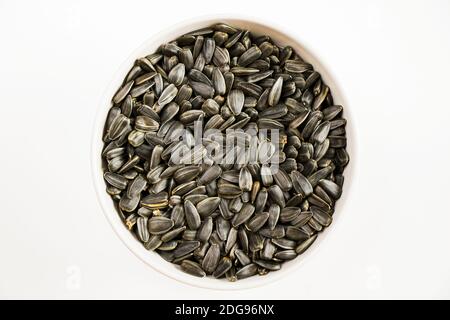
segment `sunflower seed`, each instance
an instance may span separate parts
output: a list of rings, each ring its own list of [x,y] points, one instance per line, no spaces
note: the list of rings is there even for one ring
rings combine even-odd
[[[181,196],[185,194],[189,191],[193,189],[195,187],[196,183],[195,181],[191,181],[179,185],[175,187],[172,191],[172,194],[175,195],[179,195]]]
[[[185,66],[183,63],[179,63],[174,67],[172,68],[168,75],[168,78],[170,82],[176,86],[178,86],[182,84],[185,74]]]
[[[326,178],[333,170],[333,166],[328,166],[315,172],[313,174],[308,177],[308,180],[313,188],[314,187],[318,184],[318,182],[321,180]]]
[[[214,272],[214,271],[217,267],[219,263],[220,255],[220,249],[218,245],[216,244],[212,244],[209,248],[203,260],[202,265],[203,270],[208,274],[210,274]]]
[[[215,115],[219,113],[219,108],[220,108],[216,101],[212,99],[208,99],[203,103],[202,108],[202,109],[207,116],[211,116]]]
[[[144,94],[145,93],[155,84],[154,81],[148,81],[150,82],[145,82],[142,84],[133,88],[130,92],[130,95],[134,98],[136,98]]]
[[[116,172],[125,164],[126,160],[125,156],[121,155],[121,156],[116,157],[108,161],[108,167],[109,171],[114,172]]]
[[[328,135],[330,128],[330,122],[326,121],[318,125],[314,131],[311,136],[311,140],[319,144],[324,142]]]
[[[341,189],[339,185],[334,182],[330,180],[324,179],[323,179],[319,181],[319,184],[329,196],[336,200],[337,198],[338,200],[341,195]]]
[[[261,172],[260,170],[261,177],[261,181],[264,186],[268,186],[272,185],[273,181],[273,177],[272,172],[270,168],[267,164],[263,164],[261,167]]]
[[[283,79],[282,77],[278,77],[277,79],[270,90],[268,97],[268,104],[271,106],[275,106],[278,102],[281,96],[282,89],[283,85]]]
[[[158,60],[158,62],[162,59],[162,55],[157,57],[156,56],[150,57],[150,59],[147,57],[140,58],[138,61],[139,64],[142,69],[148,71],[156,71],[156,70],[154,66],[156,60]]]
[[[242,195],[242,191],[238,186],[228,183],[224,183],[219,186],[218,187],[218,192],[219,196],[225,199],[229,199],[230,200],[238,197]]]
[[[302,133],[302,134],[305,139],[309,139],[309,138],[313,132],[317,125],[321,120],[323,116],[321,112],[319,111],[314,111],[309,115],[309,119],[305,125],[303,130]]]
[[[105,128],[109,131],[111,127],[111,125],[116,118],[121,114],[121,112],[120,108],[116,107],[112,107],[109,112],[106,119],[105,124]],[[116,147],[115,141],[108,146],[111,146]],[[107,151],[106,147],[102,154],[103,156]],[[108,131],[108,136],[109,134],[109,132]]]
[[[267,212],[263,212],[265,213],[256,214],[253,218],[249,220],[246,224],[247,229],[253,232],[255,232],[262,228],[267,221],[269,217],[269,213]]]
[[[239,187],[244,191],[251,191],[253,183],[251,174],[250,174],[249,170],[245,167],[240,170],[239,179]]]
[[[289,176],[283,169],[279,168],[273,175],[275,182],[281,189],[283,191],[289,191],[292,187],[292,182]]]
[[[250,64],[255,61],[260,57],[262,53],[260,49],[256,46],[254,46],[250,48],[241,55],[238,60],[238,64],[243,67],[244,67]]]
[[[181,270],[191,275],[199,277],[203,277],[207,275],[206,274],[205,272],[199,264],[193,261],[189,260],[183,260],[181,263]]]
[[[291,172],[291,174],[293,187],[297,193],[299,193],[303,195],[303,197],[307,197],[308,196],[313,192],[313,188],[309,180],[305,177],[299,172],[295,170]]]
[[[200,82],[192,81],[190,81],[190,84],[195,93],[200,96],[207,99],[208,98],[212,98],[214,95],[214,89],[211,85]]]
[[[149,183],[153,184],[157,183],[161,180],[160,176],[163,171],[165,167],[162,165],[160,165],[150,170],[147,175],[147,179]]]
[[[229,205],[229,210],[234,213],[238,213],[241,209],[243,205],[243,203],[240,197],[239,197],[232,200],[231,201]]]
[[[140,240],[140,241],[145,242],[146,242],[149,240],[150,236],[149,232],[150,226],[149,221],[148,219],[143,217],[139,217],[136,222],[137,226],[137,233]]]
[[[218,265],[213,273],[213,275],[215,278],[219,278],[223,276],[233,265],[231,259],[225,256],[225,257],[222,258],[218,264]]]
[[[321,106],[322,104],[325,100],[327,96],[329,91],[329,87],[328,86],[324,86],[320,92],[320,93],[315,99],[312,108],[314,110],[318,110]]]
[[[299,228],[291,226],[288,226],[286,229],[286,237],[291,240],[300,241],[306,240],[308,237],[308,235],[303,231]]]
[[[261,187],[261,185],[259,181],[255,181],[252,186],[251,192],[250,196],[251,195],[250,199],[251,203],[255,203],[255,201]]]
[[[194,59],[191,50],[190,50],[186,48],[182,48],[179,52],[179,57],[180,63],[182,63],[185,67],[185,69],[189,70],[193,67],[194,63]]]
[[[141,175],[139,175],[129,184],[127,192],[128,197],[131,198],[139,194],[145,189],[147,185],[147,180]]]
[[[198,241],[183,241],[178,245],[174,251],[174,257],[177,258],[184,256],[192,252],[196,249],[200,247],[200,242]]]
[[[280,211],[280,206],[276,204],[271,204],[269,208],[269,216],[267,221],[267,225],[269,229],[273,230],[277,224],[279,219],[281,210]]]
[[[239,41],[244,32],[242,31],[236,31],[228,40],[224,45],[225,48],[230,48]]]
[[[130,132],[130,133],[128,136],[128,141],[133,147],[137,147],[143,144],[145,139],[145,133],[140,131],[134,130]]]
[[[167,232],[174,226],[174,222],[170,219],[165,217],[160,216],[156,216],[151,218],[148,220],[148,229],[151,234],[157,234],[155,235],[163,234]]]
[[[238,77],[242,76],[246,76],[258,73],[259,71],[258,69],[252,68],[237,67],[233,67],[230,71],[231,72],[236,76]]]
[[[264,246],[262,250],[260,255],[261,259],[266,260],[272,260],[274,255],[277,250],[276,246],[272,243],[270,239],[265,239]]]
[[[272,119],[263,118],[258,120],[258,126],[260,130],[263,129],[267,129],[274,130],[272,129],[280,130],[284,130],[284,128],[283,124],[276,120]]]
[[[225,251],[227,253],[229,253],[232,248],[236,243],[238,236],[238,230],[232,227],[230,228],[226,238]],[[230,224],[226,225],[229,226],[229,225]]]
[[[220,177],[222,178],[222,179],[234,184],[238,184],[239,182],[239,178],[240,172],[236,170],[229,170],[223,172]]]
[[[149,239],[144,245],[144,246],[147,250],[152,251],[156,250],[162,243],[160,236],[156,235],[151,235]]]
[[[274,257],[278,259],[285,260],[291,260],[297,257],[295,250],[282,250],[284,251],[279,251],[275,253]]]
[[[262,260],[256,259],[258,260],[254,260],[254,262],[255,264],[264,268],[271,271],[276,271],[280,269],[281,269],[281,264],[273,261]]]
[[[116,94],[113,98],[113,102],[116,104],[119,104],[127,96],[134,84],[134,81],[129,81],[122,87],[118,90]]]
[[[187,167],[182,167],[175,171],[173,175],[174,179],[179,183],[185,183],[194,179],[198,176],[200,172],[200,168],[197,166],[185,166]]]
[[[227,33],[219,31],[218,31],[214,33],[213,38],[216,44],[216,45],[221,46],[227,41],[229,36],[228,35]]]
[[[108,186],[107,189],[107,193],[112,196],[116,195],[120,195],[122,191],[123,190],[121,190],[117,188],[112,186]]]
[[[258,160],[262,165],[269,163],[276,151],[276,147],[274,143],[267,141],[262,141],[259,146],[258,149]],[[268,172],[266,168],[264,173],[266,176]],[[269,180],[271,179],[269,178],[265,178]]]
[[[195,206],[188,200],[187,199],[184,203],[184,210],[186,221],[190,229],[195,230],[199,228],[201,224],[201,219],[199,214]]]
[[[316,206],[312,206],[311,209],[312,215],[315,220],[322,225],[322,226],[327,227],[331,224],[332,220],[331,216],[325,211]]]
[[[235,227],[237,227],[242,224],[249,220],[255,211],[255,207],[252,205],[248,203],[245,203],[242,208],[240,212],[233,217],[232,221],[232,225]]]
[[[296,247],[296,243],[295,241],[284,238],[281,238],[277,239],[271,239],[271,242],[278,247],[286,250],[293,249]]]
[[[249,257],[241,250],[240,249],[236,249],[235,252],[236,257],[241,265],[244,266],[245,266],[251,263],[251,261]]]
[[[186,201],[188,197],[194,195],[206,195],[206,190],[205,186],[198,186],[194,188],[190,191],[188,192],[184,195],[184,197]]]
[[[282,238],[286,235],[285,228],[281,225],[277,224],[273,230],[272,230],[268,228],[263,228],[259,230],[259,234],[265,237],[270,238]]]
[[[228,95],[227,100],[227,104],[234,115],[239,115],[241,112],[244,104],[245,96],[244,98],[244,93],[240,90],[231,90]]]
[[[308,221],[308,224],[304,226],[309,226],[310,228],[316,232],[321,232],[323,230],[323,226],[313,217]]]
[[[236,89],[238,89],[242,90],[244,94],[251,96],[255,98],[259,98],[263,92],[264,90],[262,87],[257,84],[253,83],[245,82],[241,81],[236,83]]]
[[[199,82],[205,84],[209,86],[212,86],[212,82],[211,81],[204,73],[199,71],[195,69],[192,69],[189,73],[189,78],[194,82]]]
[[[332,206],[334,202],[323,189],[320,185],[317,185],[314,189],[314,193],[317,198],[319,198],[327,203],[330,207]]]
[[[213,221],[211,217],[208,217],[204,219],[199,229],[198,228],[197,237],[198,239],[203,242],[207,242],[209,239],[211,235],[213,228]]]
[[[132,67],[127,76],[125,82],[127,82],[127,83],[139,76],[143,71],[141,67],[137,65],[136,65]]]
[[[257,274],[258,268],[256,264],[252,263],[243,267],[236,272],[236,275],[237,279],[242,279],[247,278],[256,274]]]
[[[261,213],[266,205],[269,193],[268,192],[266,188],[261,188],[256,197],[255,202],[255,209],[256,213]]]
[[[193,59],[197,59],[198,56],[202,50],[204,42],[204,38],[202,35],[198,35],[200,36],[197,36],[194,44],[193,53]]]
[[[211,215],[218,207],[220,203],[220,198],[218,197],[209,197],[199,202],[196,207],[197,209],[198,214],[203,218],[205,218]]]
[[[121,114],[119,114],[111,123],[111,124],[108,130],[108,135],[109,139],[114,140],[118,139],[121,135],[125,133],[126,131],[130,126],[130,119],[127,117]]]
[[[308,249],[314,242],[317,238],[317,234],[316,234],[307,239],[306,240],[301,242],[295,249],[296,254],[299,255],[300,255]]]
[[[222,67],[230,63],[230,58],[228,50],[224,48],[218,47],[216,47],[214,53],[212,61],[214,65],[218,67]]]
[[[285,200],[283,195],[283,191],[281,189],[278,185],[273,185],[268,189],[268,193],[272,201],[273,201],[277,204],[282,208],[285,206]]]
[[[214,39],[210,38],[206,38],[204,41],[202,51],[206,63],[208,64],[211,60],[213,56],[215,49],[215,43]]]
[[[127,179],[120,175],[115,173],[107,172],[104,175],[104,179],[112,186],[117,188],[121,190],[123,190],[127,187],[128,181]]]
[[[297,218],[298,214],[299,216],[301,212],[301,209],[296,207],[286,207],[282,209],[280,215],[280,221],[284,223],[287,222],[289,222]]]
[[[259,117],[262,118],[276,119],[284,117],[288,112],[288,110],[286,106],[282,105],[278,105],[264,110],[259,113]]]
[[[190,230],[188,229],[183,232],[182,239],[188,241],[194,241],[197,237],[197,230]]]
[[[214,165],[207,169],[200,177],[197,182],[199,184],[197,185],[202,185],[207,184],[218,178],[221,175],[222,171],[220,167],[216,165]]]
[[[228,200],[226,200],[222,198],[220,203],[219,206],[219,210],[221,214],[224,219],[230,219],[235,215],[229,210],[228,205]]]
[[[301,61],[293,60],[286,60],[285,65],[285,70],[290,73],[293,74],[301,74],[312,69],[312,66],[309,64]]]
[[[153,119],[149,117],[145,116],[137,116],[136,119],[135,123],[135,127],[136,129],[144,132],[153,131],[158,131],[159,127],[159,123]]]
[[[162,107],[167,104],[171,102],[176,96],[178,92],[178,90],[174,84],[171,84],[165,88],[162,92],[160,97],[158,100],[158,104]]]
[[[301,227],[305,225],[311,219],[312,215],[312,213],[307,211],[306,212],[302,212],[298,215],[292,220],[291,219],[290,224],[296,227]]]
[[[173,250],[178,247],[178,242],[176,241],[169,241],[167,242],[163,242],[158,248],[159,251],[165,251],[163,252],[171,251],[173,258],[175,258],[174,253],[173,255]]]
[[[129,230],[133,230],[132,229],[136,223],[139,216],[133,213],[132,213],[125,219],[125,223]]]
[[[182,227],[177,228],[170,231],[161,236],[161,241],[166,242],[170,241],[177,237],[179,235],[186,230],[186,226],[182,226]],[[180,248],[179,246],[178,248]]]

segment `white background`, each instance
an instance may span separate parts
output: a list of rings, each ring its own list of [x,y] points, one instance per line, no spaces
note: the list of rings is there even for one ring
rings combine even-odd
[[[450,298],[450,236],[449,183],[450,145],[449,141],[450,1],[223,1],[226,7],[214,1],[0,1],[0,219],[0,298],[142,298],[149,299],[182,298],[202,299],[211,298]],[[343,89],[352,112],[358,143],[356,170],[347,204],[338,228],[327,234],[327,245],[318,249],[311,261],[278,282],[260,288],[231,293],[194,288],[174,281],[157,273],[137,259],[122,243],[112,230],[98,205],[90,174],[90,152],[91,130],[99,99],[111,78],[130,53],[151,35],[179,21],[201,15],[233,12],[271,20],[295,35],[328,65]]]

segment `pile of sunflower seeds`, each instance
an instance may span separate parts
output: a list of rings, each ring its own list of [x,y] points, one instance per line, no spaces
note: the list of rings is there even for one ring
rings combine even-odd
[[[289,46],[279,47],[268,37],[221,23],[186,34],[162,46],[154,53],[137,60],[115,95],[105,125],[103,157],[107,191],[111,196],[124,223],[146,249],[156,251],[164,259],[180,266],[181,270],[199,277],[210,275],[232,281],[279,270],[284,262],[295,258],[309,248],[322,230],[331,224],[336,200],[340,197],[344,180],[343,171],[349,160],[346,150],[346,121],[342,116],[343,107],[334,104],[331,92],[318,73]],[[225,152],[228,162],[218,162],[210,158],[205,149],[215,141],[204,137],[185,161],[176,151],[194,149],[194,123],[200,123],[201,130],[214,129],[225,136],[228,129],[242,129],[246,150],[256,139],[258,155],[252,162],[238,153]],[[259,136],[258,132],[269,129],[278,131],[277,140],[271,135]]]

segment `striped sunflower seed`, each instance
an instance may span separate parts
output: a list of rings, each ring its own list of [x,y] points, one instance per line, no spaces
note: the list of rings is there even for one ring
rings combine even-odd
[[[204,258],[203,257],[202,268],[207,274],[212,274],[217,267],[219,263],[220,255],[220,250],[219,245],[215,244],[212,244],[209,248]]]
[[[195,206],[188,200],[184,202],[184,210],[186,221],[190,229],[195,230],[199,228],[201,224],[201,219],[199,214]]]
[[[175,84],[171,84],[165,88],[162,92],[160,98],[159,96],[158,102],[159,106],[163,107],[165,105],[171,102],[176,96],[178,92],[178,90]]]
[[[151,218],[148,221],[148,229],[150,233],[156,235],[163,234],[167,232],[174,226],[174,222],[170,219],[165,217],[159,216],[160,217],[156,216]]]
[[[199,263],[189,260],[183,260],[181,263],[181,270],[191,275],[199,277],[203,277],[207,275],[206,274],[204,270],[202,268]]]
[[[244,93],[240,90],[231,90],[228,95],[227,100],[227,104],[234,115],[238,115],[241,113],[244,103],[245,98]]]

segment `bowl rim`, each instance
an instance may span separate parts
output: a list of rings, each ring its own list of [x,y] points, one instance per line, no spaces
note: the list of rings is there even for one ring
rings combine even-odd
[[[338,215],[333,216],[333,223],[323,233],[328,234],[332,228],[336,234],[341,217],[353,184],[347,177],[354,177],[357,148],[357,138],[354,133],[354,120],[345,94],[332,70],[317,53],[312,51],[307,43],[299,39],[298,35],[290,32],[274,21],[237,14],[218,14],[216,15],[203,15],[184,20],[160,32],[154,33],[142,43],[124,60],[107,85],[98,103],[91,134],[91,174],[97,199],[107,220],[116,234],[128,249],[137,257],[154,270],[176,281],[199,288],[218,290],[239,290],[255,288],[277,281],[288,274],[287,270],[296,271],[304,264],[311,261],[316,253],[318,245],[324,246],[329,237],[321,234],[311,247],[299,258],[284,263],[285,267],[276,272],[272,272],[263,277],[252,277],[234,282],[209,278],[199,278],[186,274],[154,253],[147,251],[125,226],[112,204],[112,200],[105,190],[101,158],[100,154],[103,146],[102,137],[105,119],[111,104],[111,99],[125,76],[134,60],[140,56],[143,50],[148,51],[147,47],[152,46],[156,47],[163,43],[171,40],[189,30],[193,30],[220,22],[230,23],[241,27],[252,26],[248,29],[263,29],[267,35],[285,38],[293,48],[301,48],[300,54],[318,70],[333,93],[333,98],[340,104],[344,105],[344,114],[347,121],[347,150],[351,159],[344,172],[345,181],[341,198],[336,203],[335,209]]]

